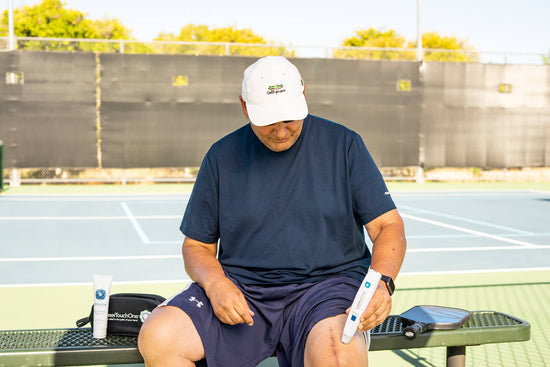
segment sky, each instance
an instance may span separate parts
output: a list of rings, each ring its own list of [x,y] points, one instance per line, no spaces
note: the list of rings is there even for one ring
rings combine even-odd
[[[249,28],[265,39],[285,46],[316,47],[340,46],[345,38],[353,37],[356,30],[372,27],[383,30],[394,30],[408,40],[416,40],[418,23],[422,32],[437,32],[441,35],[465,40],[479,52],[504,52],[550,54],[550,0],[347,0],[160,0],[149,1],[135,0],[65,0],[68,8],[77,9],[87,14],[89,19],[117,18],[132,31],[132,36],[139,40],[148,41],[156,37],[160,32],[177,33],[186,24],[205,24],[211,27],[234,26],[238,28]],[[14,7],[39,3],[39,0],[12,0]],[[0,0],[0,12],[8,8],[9,0]],[[417,22],[417,4],[420,4],[420,23]]]

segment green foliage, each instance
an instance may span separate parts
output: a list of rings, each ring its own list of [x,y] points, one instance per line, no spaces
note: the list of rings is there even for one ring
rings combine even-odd
[[[405,48],[405,38],[401,36],[394,30],[383,31],[372,28],[364,30],[359,30],[355,31],[356,35],[353,37],[344,39],[343,44],[344,47],[362,47],[385,48]],[[380,60],[414,60],[415,56],[414,51],[394,51],[390,50],[380,51],[344,49],[339,49],[334,52],[333,56],[339,58],[362,58]]]
[[[188,24],[181,29],[178,39],[184,41],[216,42],[254,43],[264,44],[267,43],[261,36],[257,35],[250,29],[238,29],[232,26],[228,27],[216,28],[211,29],[205,25],[198,25]]]
[[[140,42],[132,42],[131,35],[131,30],[127,28],[117,19],[90,20],[80,11],[66,8],[66,3],[61,0],[42,0],[38,5],[26,6],[14,10],[15,35],[19,37],[68,38],[127,40],[123,45],[125,53],[161,53],[229,55],[245,55],[256,56],[277,55],[294,56],[293,52],[287,51],[284,47],[272,46],[265,40],[250,29],[239,29],[235,27],[210,28],[205,25],[197,25],[189,24],[183,27],[178,35],[163,33],[159,34],[155,41],[168,41],[177,43],[148,44]],[[117,52],[121,50],[121,44],[101,41],[96,42],[70,41],[54,41],[18,40],[18,49],[76,51]],[[7,36],[8,30],[8,15],[6,10],[0,20],[0,36]],[[222,45],[198,45],[180,44],[183,42],[204,42],[225,43]],[[233,45],[237,43],[260,44],[267,46],[253,46]]]
[[[89,20],[85,14],[77,10],[65,8],[66,2],[59,0],[43,0],[38,4],[14,9],[14,32],[17,37],[71,38],[100,39],[129,39],[131,32],[117,19]],[[20,49],[31,49],[77,51],[110,51],[119,47],[117,44],[61,41],[25,41],[19,44]],[[0,23],[0,36],[6,36],[8,32],[8,14],[6,9],[2,15]]]
[[[550,52],[549,50],[548,56],[542,56],[543,62],[543,64],[548,65],[550,65]]]
[[[268,42],[260,36],[256,34],[250,29],[239,29],[232,26],[228,27],[214,28],[210,29],[207,25],[200,25],[188,24],[181,28],[179,35],[175,35],[171,33],[160,33],[154,41],[200,42],[248,44],[261,44],[267,46],[226,45],[228,44],[220,45],[166,44],[160,46],[160,51],[164,53],[192,54],[229,55],[254,56],[260,57],[270,55],[276,55],[293,56],[295,52],[290,52],[283,47],[277,46],[270,46]]]
[[[405,39],[399,35],[396,31],[390,29],[390,30],[384,32],[373,28],[370,28],[366,30],[360,30],[356,31],[357,37],[349,38],[345,40],[343,46],[377,47],[398,48],[403,47]]]
[[[40,4],[31,6],[25,6],[14,10],[14,27],[15,35],[21,37],[54,37],[77,38],[92,38],[94,34],[90,21],[86,20],[81,12],[70,9],[68,10],[64,9],[64,3],[58,0],[43,0]],[[2,19],[2,33],[7,32],[8,13],[5,10]]]
[[[466,40],[459,40],[455,37],[440,36],[436,31],[422,34],[422,45],[424,49],[424,60],[431,61],[441,61],[464,62],[474,62],[479,61],[479,55],[475,52],[474,48],[468,45]],[[429,51],[430,49],[441,50],[455,50],[455,52]],[[417,42],[411,42],[408,47],[416,48]]]
[[[408,42],[394,30],[382,31],[372,28],[355,31],[356,35],[344,40],[342,46],[347,47],[371,47],[404,49],[402,50],[388,50],[380,51],[345,49],[334,51],[334,57],[347,58],[361,58],[381,60],[415,60],[417,41]],[[433,61],[443,61],[470,62],[479,61],[479,55],[475,52],[473,47],[467,45],[466,41],[461,41],[454,37],[441,36],[437,33],[431,32],[422,35],[422,45],[424,49],[424,60]],[[440,50],[456,50],[452,52],[443,52]],[[438,49],[432,51],[429,49]]]
[[[100,20],[92,20],[91,22],[93,27],[95,31],[95,38],[108,39],[118,39],[129,40],[131,37],[131,30],[127,28],[116,18],[111,19],[107,18]]]

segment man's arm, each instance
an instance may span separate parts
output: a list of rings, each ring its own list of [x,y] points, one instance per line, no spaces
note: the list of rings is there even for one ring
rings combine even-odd
[[[404,231],[404,225],[401,217],[398,212],[394,209],[376,218],[365,225],[369,236],[373,244],[371,264],[371,268],[384,275],[390,276],[395,279],[401,267],[406,251],[406,241]],[[390,313],[391,309],[391,298],[384,282],[380,282],[379,286],[361,319],[359,327],[361,331],[368,330],[378,325],[384,321]]]
[[[221,265],[216,257],[217,247],[217,243],[208,244],[186,237],[182,246],[182,252],[186,271],[191,278],[193,280],[204,289],[212,305],[215,314],[222,322],[232,325],[244,323],[252,326],[253,322],[252,316],[255,315],[250,309],[241,291],[235,286],[233,282],[226,277]]]

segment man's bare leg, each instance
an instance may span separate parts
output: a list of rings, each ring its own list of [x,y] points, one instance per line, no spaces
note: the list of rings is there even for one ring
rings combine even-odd
[[[172,306],[165,306],[155,309],[152,313],[146,320],[140,331],[138,339],[138,347],[147,367],[163,367],[168,366],[195,367],[194,361],[202,360],[205,356],[201,339],[189,316],[180,309]]]
[[[356,333],[350,344],[344,344],[340,341],[342,332],[347,316],[343,314],[337,316],[325,319],[317,323],[312,329],[307,337],[304,357],[304,363],[305,367],[338,367],[351,366],[364,367],[368,366],[367,349],[365,338],[362,333]]]

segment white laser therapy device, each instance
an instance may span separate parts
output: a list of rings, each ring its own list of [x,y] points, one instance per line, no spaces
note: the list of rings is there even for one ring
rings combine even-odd
[[[341,339],[342,343],[347,344],[349,343],[355,334],[359,325],[361,316],[366,309],[370,301],[376,290],[381,279],[381,274],[371,269],[369,269],[360,286],[357,292],[353,302],[346,321]]]

